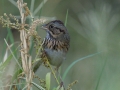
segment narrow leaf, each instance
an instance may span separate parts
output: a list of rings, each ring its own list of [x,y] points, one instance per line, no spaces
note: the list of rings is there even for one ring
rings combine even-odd
[[[62,79],[63,77],[63,81],[66,77],[70,69],[78,62],[87,58],[89,58],[96,55],[102,53],[100,52],[96,52],[98,53],[91,54],[82,58],[79,59],[74,61],[74,62],[70,64],[63,75]]]
[[[67,25],[68,15],[68,8],[67,11],[65,21],[65,27]]]
[[[50,72],[46,74],[46,86],[47,90],[50,90],[50,79],[51,73]]]

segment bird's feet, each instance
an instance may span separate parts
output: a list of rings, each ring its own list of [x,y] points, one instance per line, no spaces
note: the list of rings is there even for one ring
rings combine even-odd
[[[59,90],[65,90],[64,82],[62,81],[61,80]]]

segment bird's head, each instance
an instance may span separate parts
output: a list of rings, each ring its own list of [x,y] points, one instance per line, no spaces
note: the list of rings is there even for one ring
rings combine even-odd
[[[56,38],[55,39],[64,37],[64,35],[68,34],[67,30],[62,21],[58,20],[53,20],[55,21],[52,21],[46,24],[42,25],[42,27],[45,31],[46,29],[46,31],[52,38]]]

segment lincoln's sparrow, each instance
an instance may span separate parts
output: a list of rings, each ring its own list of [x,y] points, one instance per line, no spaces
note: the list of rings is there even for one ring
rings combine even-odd
[[[43,48],[50,63],[52,65],[56,66],[58,69],[59,67],[65,59],[67,51],[68,51],[70,42],[70,37],[68,33],[67,29],[64,25],[63,22],[62,22],[59,20],[55,20],[53,21],[52,21],[42,26],[42,27],[47,33],[47,34],[43,41]]]

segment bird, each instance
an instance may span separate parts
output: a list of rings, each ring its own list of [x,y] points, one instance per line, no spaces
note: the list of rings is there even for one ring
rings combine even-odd
[[[62,21],[58,20],[54,20],[52,21],[51,21],[46,24],[42,25],[42,29],[46,31],[46,36],[43,41],[42,44],[43,49],[47,57],[50,64],[54,66],[58,69],[66,58],[66,55],[70,47],[70,36],[67,29]]]

